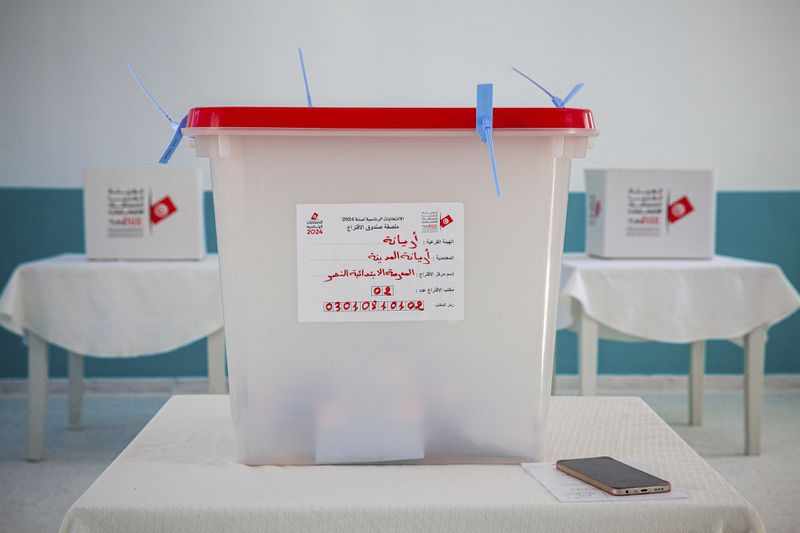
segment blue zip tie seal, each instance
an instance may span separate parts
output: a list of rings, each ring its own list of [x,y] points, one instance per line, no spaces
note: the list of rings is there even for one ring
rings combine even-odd
[[[187,126],[188,117],[188,113],[181,121],[177,127],[171,140],[165,151],[159,161],[162,164],[167,164],[183,138],[182,129]]]
[[[577,83],[563,99],[556,96],[530,77],[519,70],[512,67],[512,70],[532,83],[550,97],[552,103],[558,108],[564,108],[569,101],[577,94],[584,85],[584,83]]]
[[[313,105],[309,87],[302,49],[298,48],[299,59],[303,78],[305,88],[307,103],[307,107],[313,107]]]
[[[166,112],[146,87],[133,68],[129,63],[128,68],[130,72],[139,86],[151,102],[162,115],[169,123],[174,133],[171,140],[160,159],[159,163],[164,164],[168,163],[183,138],[182,129],[187,126],[188,115],[184,116],[180,123],[175,122]]]
[[[492,131],[493,103],[493,84],[478,84],[477,89],[476,122],[476,130],[482,142],[488,145],[496,195],[499,198],[501,194],[493,147]]]
[[[133,68],[129,63],[128,65],[128,69],[141,89],[156,108],[169,123],[174,132],[179,127],[178,123],[173,120],[166,112],[146,87]]]

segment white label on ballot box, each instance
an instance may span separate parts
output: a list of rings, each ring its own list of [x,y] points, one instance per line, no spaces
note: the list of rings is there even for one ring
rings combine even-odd
[[[298,278],[298,313],[300,322],[464,320],[464,207],[462,203],[396,203],[392,204],[301,204],[297,206]]]

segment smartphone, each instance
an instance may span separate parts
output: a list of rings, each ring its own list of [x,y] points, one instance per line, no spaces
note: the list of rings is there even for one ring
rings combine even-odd
[[[557,469],[613,495],[618,496],[667,492],[671,490],[671,485],[668,481],[661,479],[607,456],[572,459],[555,461]]]

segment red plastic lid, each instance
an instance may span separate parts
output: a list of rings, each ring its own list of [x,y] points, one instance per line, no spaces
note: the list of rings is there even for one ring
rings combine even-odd
[[[203,107],[190,109],[187,128],[271,128],[324,129],[407,129],[411,130],[440,129],[474,129],[476,124],[476,108],[356,108],[334,107]],[[495,108],[493,112],[493,128],[498,129],[595,129],[591,110],[560,108]]]

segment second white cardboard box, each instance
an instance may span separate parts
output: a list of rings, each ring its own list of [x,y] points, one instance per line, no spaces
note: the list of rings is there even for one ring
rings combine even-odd
[[[715,214],[715,193],[712,172],[707,170],[677,170],[608,169],[604,170],[586,170],[586,250],[590,255],[606,258],[711,258],[714,254]]]

